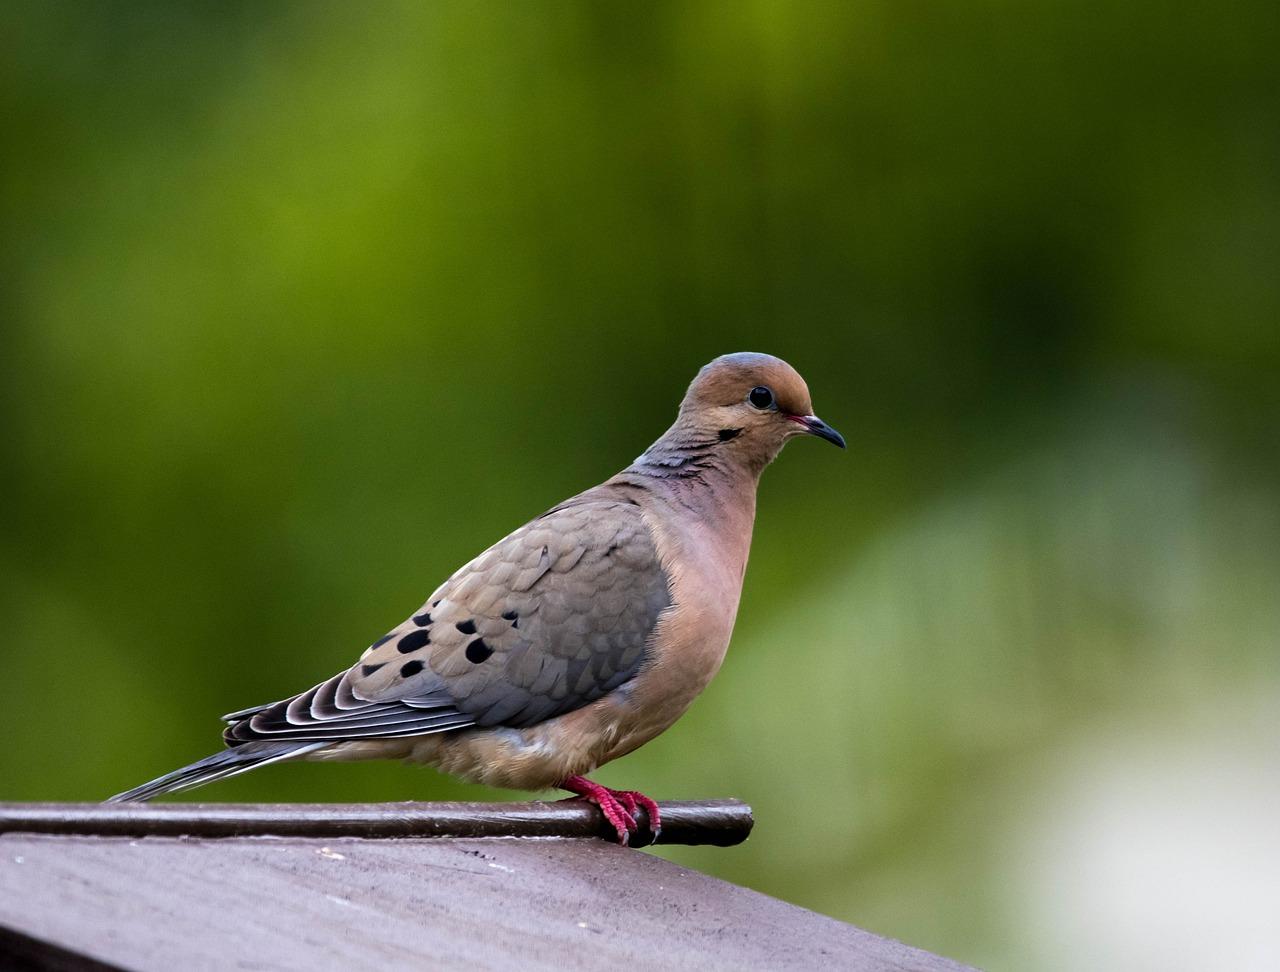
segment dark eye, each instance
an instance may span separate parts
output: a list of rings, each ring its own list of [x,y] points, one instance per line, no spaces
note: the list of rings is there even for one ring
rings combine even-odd
[[[772,392],[769,388],[762,386],[757,386],[751,390],[748,396],[749,403],[754,407],[761,410],[770,409],[774,404],[774,396]]]

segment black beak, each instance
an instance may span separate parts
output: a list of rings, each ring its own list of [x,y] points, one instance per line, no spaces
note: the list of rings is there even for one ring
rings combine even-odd
[[[847,446],[842,435],[815,415],[806,416],[787,416],[792,420],[801,425],[808,433],[832,443],[843,449]]]

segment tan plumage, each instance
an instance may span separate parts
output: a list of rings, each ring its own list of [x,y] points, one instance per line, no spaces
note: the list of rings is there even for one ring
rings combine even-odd
[[[793,435],[810,433],[843,445],[839,435],[813,416],[807,387],[790,365],[769,355],[737,354],[720,357],[701,370],[686,394],[674,425],[628,468],[521,527],[451,575],[411,617],[366,651],[353,667],[294,698],[228,715],[227,750],[111,799],[132,801],[187,788],[283,759],[406,758],[491,785],[534,790],[563,785],[599,802],[625,841],[624,824],[614,811],[648,807],[652,822],[658,811],[646,797],[606,790],[580,778],[600,765],[630,752],[672,725],[712,678],[723,660],[733,626],[748,555],[759,474]]]

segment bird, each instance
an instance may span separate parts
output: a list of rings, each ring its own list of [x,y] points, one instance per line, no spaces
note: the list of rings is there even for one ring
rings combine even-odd
[[[762,472],[794,436],[815,436],[845,449],[843,436],[815,415],[806,382],[786,361],[768,354],[743,352],[719,356],[699,370],[681,400],[674,423],[630,465],[609,479],[554,506],[487,549],[453,573],[411,616],[369,646],[352,667],[293,697],[225,715],[224,750],[108,799],[108,803],[146,801],[283,761],[396,758],[429,765],[459,778],[496,787],[536,791],[560,788],[596,804],[624,846],[638,829],[641,808],[654,840],[661,829],[658,803],[638,791],[609,789],[586,778],[597,768],[642,746],[673,725],[721,668],[736,619],[755,518],[757,485]]]

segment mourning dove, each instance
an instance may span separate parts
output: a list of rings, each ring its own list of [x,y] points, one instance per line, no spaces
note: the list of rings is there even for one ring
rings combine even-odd
[[[625,844],[643,806],[655,835],[661,822],[658,806],[639,792],[611,790],[584,778],[586,773],[643,745],[673,724],[707,685],[722,664],[733,628],[749,551],[759,475],[792,436],[812,434],[844,448],[842,436],[814,415],[806,383],[788,363],[766,354],[738,353],[717,358],[699,371],[682,400],[675,423],[622,473],[561,503],[507,536],[455,572],[411,617],[372,644],[353,667],[292,698],[224,715],[226,750],[111,798],[112,802],[145,800],[286,760],[407,759],[486,785],[531,790],[563,788],[597,804]]]

